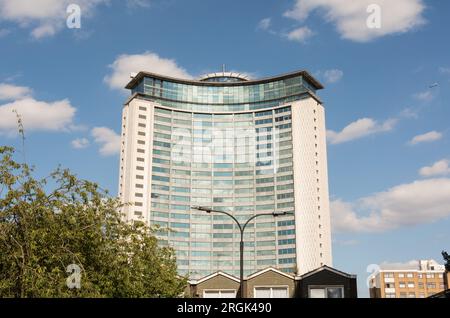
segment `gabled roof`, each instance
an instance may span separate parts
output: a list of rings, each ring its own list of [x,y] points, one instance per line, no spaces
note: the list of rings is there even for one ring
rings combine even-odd
[[[193,280],[188,282],[192,285],[197,285],[204,282],[217,276],[222,276],[234,281],[238,283],[241,281],[236,277],[232,275],[219,271],[217,272],[213,273],[198,280]]]
[[[291,279],[294,279],[294,276],[288,274],[277,269],[272,267],[268,267],[268,268],[258,271],[246,277],[246,280],[248,280],[261,275],[270,271],[274,272],[281,275]]]
[[[335,273],[335,274],[349,278],[356,278],[356,275],[349,274],[338,270],[334,268],[325,265],[321,267],[309,272],[302,275],[298,277],[298,279],[302,279],[313,275],[325,270],[328,271]]]

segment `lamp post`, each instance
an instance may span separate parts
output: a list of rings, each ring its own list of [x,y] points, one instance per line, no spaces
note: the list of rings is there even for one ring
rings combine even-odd
[[[243,298],[243,291],[244,261],[243,263],[244,257],[244,232],[248,224],[253,220],[258,217],[263,216],[271,216],[275,217],[288,215],[293,213],[283,212],[277,212],[257,214],[249,218],[243,225],[231,214],[227,212],[218,210],[214,210],[210,208],[204,207],[196,206],[191,208],[193,209],[205,212],[209,214],[212,213],[218,213],[226,215],[230,217],[237,225],[240,231],[240,289],[239,298]]]

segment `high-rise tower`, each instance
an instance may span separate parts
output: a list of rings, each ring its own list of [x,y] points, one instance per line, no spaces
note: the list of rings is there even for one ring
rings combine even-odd
[[[294,214],[280,217],[257,218],[247,229],[245,236],[245,270],[246,274],[271,266],[290,272],[304,273],[324,265],[332,266],[326,143],[325,112],[316,91],[324,87],[307,72],[300,71],[269,78],[252,80],[238,73],[222,72],[207,75],[199,80],[178,79],[142,71],[134,76],[127,86],[132,92],[123,109],[122,141],[119,190],[121,201],[134,203],[123,209],[126,220],[141,220],[160,227],[158,234],[161,243],[175,247],[178,260],[178,267],[181,274],[189,273],[191,278],[198,278],[219,270],[239,275],[239,233],[230,219],[223,215],[215,214],[211,215],[194,210],[192,206],[205,206],[231,213],[239,220],[244,221],[257,213],[290,212]]]

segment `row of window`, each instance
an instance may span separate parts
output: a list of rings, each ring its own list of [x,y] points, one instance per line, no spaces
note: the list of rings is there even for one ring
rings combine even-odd
[[[189,251],[179,250],[176,251],[176,255],[183,258],[194,257],[200,258],[203,257],[207,258],[211,257],[218,258],[233,258],[231,257],[238,258],[240,253],[237,251],[199,251],[195,250]],[[275,250],[256,250],[258,251],[250,250],[245,251],[246,256],[254,257],[255,256],[275,256]],[[295,254],[295,250],[293,248],[292,251],[286,252],[280,249],[278,254],[282,255],[291,254]],[[292,259],[292,258],[280,258],[280,264],[284,264],[291,262],[287,260]],[[248,260],[249,263],[253,261]],[[281,250],[284,253],[280,253]]]
[[[212,184],[215,186],[221,186],[244,185],[254,185],[254,179],[246,179],[238,180],[240,179],[232,180],[220,180],[214,179],[216,180],[212,180]],[[170,177],[156,175],[152,175],[152,180],[157,181],[168,183],[170,182]],[[256,192],[272,192],[275,190],[275,186],[266,186],[262,187],[256,187]],[[191,179],[180,179],[172,177],[172,182],[182,184],[190,184]],[[263,179],[257,179],[257,184],[266,183],[275,183],[275,178],[265,178]],[[292,180],[292,175],[288,176],[278,176],[276,179],[279,182]],[[211,182],[210,180],[192,180],[192,183],[194,183],[202,181],[207,182]],[[161,169],[156,169],[162,171],[154,171],[156,172],[165,173],[162,167]],[[206,183],[201,184],[206,186]],[[196,175],[197,178],[200,175]],[[270,179],[274,179],[271,182]],[[200,193],[203,190],[199,190]],[[259,182],[258,180],[263,180]]]
[[[406,288],[415,288],[415,286],[416,286],[414,282],[407,282],[409,283],[400,282],[399,284],[399,288],[403,289]],[[436,283],[432,282],[427,282],[426,285],[427,289],[436,289],[438,285]],[[384,286],[387,288],[395,288],[395,284],[391,283],[388,283]],[[419,282],[418,284],[418,288],[420,289],[424,289],[425,285],[423,282]],[[443,289],[444,287],[444,283],[439,284],[439,288]]]
[[[164,125],[164,123],[169,124],[163,121],[156,121],[154,125],[155,130],[168,131],[169,133],[173,129],[183,133],[182,137],[188,135],[188,136],[192,134],[192,128],[185,127],[181,127]],[[277,130],[282,130],[289,129],[293,126],[290,122],[285,124],[281,124],[274,127],[271,126],[267,127],[255,128],[254,130],[257,134],[270,133],[274,128]],[[213,127],[212,122],[193,122],[193,127],[203,127]],[[214,127],[230,128],[234,127],[233,123],[214,123]],[[272,119],[265,119],[261,120],[258,120],[254,123],[257,125],[261,125],[268,124],[272,123]],[[214,134],[220,133],[222,134],[231,133],[233,132],[227,129],[221,130],[215,130]],[[238,125],[238,127],[247,128],[253,128],[253,126]],[[199,131],[197,134],[201,134]],[[247,131],[247,129],[244,130]]]
[[[177,101],[185,103],[210,103],[214,104],[253,103],[281,98],[287,96],[304,93],[308,89],[314,90],[314,88],[305,81],[302,77],[298,77],[261,84],[234,86],[199,86],[188,84],[175,83],[163,80],[146,77],[138,85],[133,88],[132,93],[139,92],[154,97]]]
[[[277,169],[272,168],[266,169],[259,169],[255,171],[224,171],[219,170],[209,171],[193,171],[189,170],[173,169],[170,172],[170,168],[166,168],[159,166],[153,166],[153,172],[156,172],[168,174],[172,172],[174,174],[198,177],[229,177],[262,176],[273,175],[279,173],[292,172],[292,165],[280,167]],[[258,183],[269,183],[274,181],[273,177],[269,178],[257,178],[256,181]],[[157,159],[155,163],[160,163],[161,159]],[[257,165],[262,165],[262,162],[258,162]],[[268,163],[271,164],[270,160]],[[223,165],[217,164],[219,166]]]
[[[254,113],[230,114],[213,114],[197,113],[183,112],[173,111],[158,107],[154,109],[157,114],[161,114],[167,116],[173,115],[173,117],[190,118],[204,120],[212,120],[214,117],[214,120],[225,121],[240,120],[244,120],[253,119],[253,114]],[[256,117],[272,116],[272,110],[269,111],[255,112],[254,115]],[[275,109],[275,114],[285,113],[291,111],[290,105],[285,107]],[[146,110],[146,107],[140,107],[139,110]]]
[[[440,278],[443,278],[443,274],[428,273],[424,274],[422,273],[417,273],[417,277],[420,278],[426,277],[427,278],[435,278],[436,276]],[[408,278],[412,278],[414,277],[414,273],[397,273],[397,275],[399,278],[403,278],[407,277]],[[392,272],[385,272],[384,275],[385,278],[394,278],[395,274]]]
[[[235,127],[233,126],[242,127],[246,127],[256,125],[263,125],[273,123],[273,118],[268,118],[255,120],[254,124],[252,121],[236,122],[223,122],[225,121],[216,122],[201,120],[203,121],[194,121],[182,119],[178,119],[174,118],[166,117],[155,115],[155,121],[161,123],[168,123],[168,124],[172,123],[174,126],[177,125],[200,127]],[[291,115],[284,115],[279,117],[275,117],[275,122],[287,121],[292,119]],[[146,119],[146,115],[140,115],[139,119]]]

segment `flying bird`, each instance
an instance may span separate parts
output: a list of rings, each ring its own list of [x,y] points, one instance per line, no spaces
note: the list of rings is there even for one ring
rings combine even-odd
[[[429,87],[430,89],[433,88],[437,87],[440,85],[437,83],[433,83],[435,84],[431,84]]]

